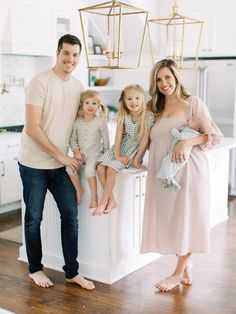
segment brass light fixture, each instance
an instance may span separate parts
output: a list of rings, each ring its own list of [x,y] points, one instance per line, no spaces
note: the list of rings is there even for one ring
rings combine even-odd
[[[97,69],[101,68],[106,69],[130,69],[139,67],[141,62],[141,58],[148,16],[148,11],[141,9],[137,7],[114,0],[80,9],[79,10],[81,24],[85,49],[87,63],[88,69]],[[103,31],[103,33],[106,43],[105,42],[106,47],[102,52],[102,61],[100,60],[98,65],[91,64],[91,62],[88,47],[88,35],[85,31],[85,22],[83,18],[85,14],[91,18],[96,15],[99,20],[99,25]],[[131,36],[135,29],[135,35],[137,35],[134,18],[141,15],[144,20],[144,24],[140,33],[140,42],[138,46],[138,50],[133,54],[138,55],[137,62],[132,61],[132,66],[125,64],[128,63],[125,59],[127,42],[126,34]]]
[[[157,24],[165,27],[165,38],[164,42],[166,50],[165,53],[166,57],[174,60],[178,64],[180,69],[189,69],[196,68],[199,53],[200,43],[203,25],[203,21],[183,15],[178,12],[178,7],[175,0],[172,9],[172,13],[165,17],[160,17],[148,20],[148,32],[150,41],[151,51],[153,63],[155,62],[154,57],[153,45],[152,43],[150,29],[151,24]],[[191,55],[185,56],[185,44],[187,35],[189,40],[195,44],[195,48],[193,47]],[[184,63],[186,59],[192,60],[192,67],[186,67]],[[194,39],[194,34],[196,34],[196,39]]]

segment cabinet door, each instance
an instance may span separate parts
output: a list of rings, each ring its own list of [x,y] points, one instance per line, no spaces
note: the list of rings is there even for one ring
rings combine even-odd
[[[24,3],[13,3],[10,9],[8,18],[6,21],[2,42],[2,53],[11,53],[15,54],[51,56],[55,53],[55,39],[56,35],[53,31],[53,17],[52,12],[50,9],[43,6],[37,6]]]
[[[236,42],[235,38],[236,20],[235,18],[236,10],[231,11],[227,10],[222,10],[218,13],[214,14],[214,16],[212,16],[212,23],[211,36],[212,52],[214,56],[235,56],[236,54]]]
[[[3,157],[5,158],[0,158],[0,204],[2,205],[13,202],[18,201],[21,199],[21,181],[18,168],[16,157],[8,155]]]
[[[236,52],[236,42],[232,34],[231,38],[232,31],[236,28],[236,22],[235,18],[236,10],[231,11],[227,10],[221,10],[212,12],[212,10],[203,10],[199,11],[188,12],[188,15],[199,19],[204,21],[201,39],[200,43],[199,56],[205,56],[209,57],[220,56],[235,56]],[[185,55],[189,56],[193,56],[193,48],[195,44],[193,41],[193,32],[191,26],[186,29],[185,35]]]
[[[193,18],[203,21],[203,26],[200,41],[199,52],[199,56],[208,56],[210,43],[209,44],[210,39],[209,35],[211,22],[209,15],[209,14],[203,11],[187,11],[186,15]],[[184,55],[189,57],[193,57],[197,54],[196,53],[198,42],[198,37],[200,29],[200,25],[196,24],[190,25],[192,24],[188,24],[185,29],[184,42]]]
[[[146,188],[147,172],[143,172],[141,175],[140,182],[140,189],[141,193],[140,204],[140,208],[139,225],[139,242],[141,243],[142,234],[143,220],[144,207],[145,199]]]

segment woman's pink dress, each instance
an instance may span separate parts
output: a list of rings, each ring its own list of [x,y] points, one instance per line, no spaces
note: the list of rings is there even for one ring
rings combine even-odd
[[[180,170],[176,176],[176,180],[181,185],[181,190],[177,192],[168,189],[164,189],[156,175],[160,168],[163,157],[167,154],[170,148],[172,140],[171,129],[183,127],[192,116],[204,114],[210,116],[207,107],[195,96],[190,96],[188,110],[184,117],[176,117],[162,118],[158,119],[152,128],[150,136],[151,140],[149,155],[148,170],[144,214],[143,231],[141,249],[141,253],[152,252],[156,252],[164,254],[172,253],[180,255],[185,255],[190,252],[195,253],[204,253],[209,252],[209,214],[210,198],[209,175],[207,158],[203,151],[210,148],[218,142],[222,134],[214,123],[211,131],[209,135],[207,144],[199,146],[194,146],[188,161],[184,167]]]

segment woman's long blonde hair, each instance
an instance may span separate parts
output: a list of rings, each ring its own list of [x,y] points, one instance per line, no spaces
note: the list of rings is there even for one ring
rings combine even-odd
[[[77,115],[78,118],[82,118],[84,114],[83,113],[83,102],[88,98],[92,98],[93,96],[97,100],[100,107],[99,109],[101,109],[100,116],[104,118],[107,118],[107,111],[106,107],[102,104],[102,97],[100,93],[94,90],[90,89],[87,90],[81,93],[80,100],[80,102]]]
[[[135,90],[139,93],[142,100],[142,106],[139,113],[139,117],[140,125],[138,133],[138,137],[140,141],[141,140],[147,130],[146,118],[147,112],[147,108],[145,98],[145,94],[143,89],[140,85],[134,84],[135,85],[130,85],[123,89],[120,96],[119,103],[119,108],[117,116],[117,120],[118,126],[122,127],[124,123],[124,119],[126,115],[130,115],[130,112],[125,103],[125,97],[127,92],[131,90]]]
[[[157,85],[157,80],[156,82],[158,72],[163,68],[165,67],[169,69],[173,75],[175,79],[176,83],[176,87],[175,92],[177,99],[182,102],[186,102],[189,97],[191,94],[187,91],[183,85],[181,78],[179,74],[179,70],[177,64],[171,59],[163,59],[155,64],[152,69],[150,75],[150,82],[149,93],[151,97],[151,100],[149,100],[147,105],[150,110],[154,113],[156,117],[160,117],[164,109],[165,103],[165,96],[158,90]]]

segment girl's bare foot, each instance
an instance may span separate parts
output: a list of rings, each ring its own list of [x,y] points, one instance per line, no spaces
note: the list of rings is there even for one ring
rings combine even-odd
[[[106,207],[103,212],[105,214],[109,214],[111,210],[112,209],[117,207],[117,203],[113,200],[109,200],[109,201]]]
[[[77,276],[71,279],[66,279],[66,281],[70,283],[74,283],[79,285],[83,288],[88,290],[92,290],[95,289],[95,286],[93,282],[86,279],[80,275],[77,275]]]
[[[81,188],[77,189],[76,190],[76,201],[77,205],[80,205],[82,201],[84,190]]]
[[[180,278],[173,275],[171,275],[171,276],[164,279],[155,284],[155,286],[159,291],[166,292],[172,289],[180,284]]]
[[[106,204],[101,204],[99,205],[98,205],[96,209],[93,211],[92,215],[95,216],[99,215],[99,216],[103,214],[106,207]]]
[[[53,286],[53,284],[49,278],[47,277],[43,271],[39,271],[31,274],[29,274],[29,276],[34,282],[37,286],[45,288],[48,288]]]
[[[185,269],[184,272],[183,276],[181,280],[181,283],[187,285],[191,285],[192,283],[192,272],[193,264],[192,260],[189,260],[188,264],[187,264]]]
[[[97,208],[98,204],[98,200],[97,196],[93,197],[92,197],[90,201],[89,208]]]

